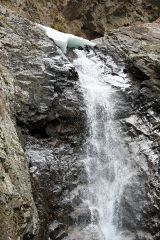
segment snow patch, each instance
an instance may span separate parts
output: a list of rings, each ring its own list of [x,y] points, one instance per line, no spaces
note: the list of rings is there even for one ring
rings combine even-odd
[[[91,46],[92,47],[96,45],[96,44],[88,40],[81,37],[75,36],[76,35],[60,32],[52,28],[48,27],[38,24],[40,27],[44,29],[48,37],[54,40],[55,44],[61,49],[63,53],[66,53],[68,47],[69,48],[75,48],[87,46]]]

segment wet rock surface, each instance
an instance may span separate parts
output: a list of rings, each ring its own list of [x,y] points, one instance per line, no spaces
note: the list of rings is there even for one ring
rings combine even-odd
[[[1,16],[1,59],[4,66],[9,67],[15,79],[15,84],[16,106],[15,112],[18,123],[23,126],[26,126],[34,136],[38,130],[40,134],[49,135],[58,134],[65,138],[67,132],[68,140],[70,135],[78,131],[77,125],[81,127],[81,115],[78,110],[83,109],[81,105],[81,94],[78,95],[78,76],[73,67],[61,52],[45,35],[36,25],[23,18],[16,18],[14,14],[9,14],[6,12],[2,12]],[[51,125],[56,125],[57,129]]]
[[[78,179],[78,171],[83,171],[83,166],[76,166],[76,154],[83,139],[85,132],[85,109],[83,105],[83,98],[79,88],[78,77],[73,66],[51,40],[47,38],[42,30],[28,20],[18,17],[13,13],[1,7],[0,28],[0,34],[1,38],[0,53],[2,67],[1,72],[5,82],[4,95],[8,91],[10,91],[3,101],[11,105],[10,113],[8,123],[3,121],[1,125],[9,138],[9,126],[12,126],[19,150],[15,153],[15,165],[10,163],[11,171],[15,168],[15,173],[19,180],[13,179],[13,183],[15,187],[21,190],[19,198],[27,197],[25,205],[12,206],[16,209],[17,213],[14,217],[18,218],[17,222],[13,220],[7,224],[10,229],[7,234],[2,228],[1,230],[5,240],[8,237],[15,239],[20,236],[25,239],[30,239],[36,235],[36,225],[37,217],[32,199],[26,157],[28,155],[28,164],[30,168],[33,194],[40,220],[39,222],[40,230],[37,239],[62,239],[66,234],[69,213],[70,213],[79,200],[73,198],[73,202],[69,197],[72,191],[81,180]],[[4,196],[12,195],[11,190],[4,187]],[[16,165],[19,158],[18,151],[22,156],[22,164]],[[15,228],[15,232],[11,233],[14,228],[14,224],[18,224],[19,230]],[[3,202],[2,209],[4,204],[9,208],[10,202]],[[22,220],[18,214],[23,214],[27,216]],[[9,85],[12,80],[11,91]],[[22,147],[26,151],[25,157]],[[17,202],[18,194],[14,201]],[[14,197],[11,197],[11,202],[13,202]],[[10,122],[14,120],[14,125]],[[12,100],[12,91],[14,92]],[[17,130],[19,140],[16,134]],[[26,214],[26,207],[28,210]],[[21,182],[20,186],[17,185]]]
[[[131,77],[130,72],[125,70],[128,63],[128,61],[125,67],[125,61],[130,55],[126,53],[128,49],[126,47],[126,52],[121,50],[122,56],[119,50],[123,45],[123,41],[118,49],[113,50],[114,46],[114,38],[110,42],[106,41],[107,45],[106,49],[102,49],[103,55],[99,50],[95,49],[95,53],[101,60],[105,62],[106,70],[109,66],[110,71],[106,73],[121,77],[125,79],[129,79],[128,86],[126,85],[124,89],[119,86],[116,86],[116,78],[109,82],[110,84],[116,87],[120,92],[118,105],[116,107],[115,120],[121,121],[121,130],[123,133],[123,140],[128,144],[130,151],[130,156],[134,156],[132,160],[133,167],[132,171],[134,173],[127,186],[124,188],[120,202],[117,202],[117,206],[115,210],[117,217],[115,224],[121,232],[123,239],[143,239],[147,240],[154,239],[159,239],[159,217],[160,219],[159,211],[160,207],[159,194],[159,185],[160,181],[159,172],[159,162],[160,140],[159,123],[160,119],[159,104],[159,90],[153,83],[151,88],[145,86],[145,79],[143,86],[143,81],[139,79],[139,75],[135,74]],[[138,64],[136,65],[141,69],[145,66],[144,73],[150,75],[148,81],[152,82],[152,77],[158,81],[160,80],[158,73],[155,69],[146,70],[148,66],[143,63],[143,57],[142,60],[142,65]],[[108,53],[112,53],[113,58],[117,64],[109,64]],[[158,53],[155,49],[155,53],[158,59]],[[117,53],[122,57],[117,58]],[[122,69],[125,74],[122,74]],[[150,60],[153,65],[155,64]],[[147,58],[147,54],[145,51],[146,56]]]
[[[83,97],[79,85],[78,76],[73,66],[63,54],[57,48],[52,41],[47,38],[42,30],[28,20],[19,17],[3,8],[0,9],[0,50],[1,64],[0,68],[1,82],[0,116],[1,126],[1,135],[0,142],[2,166],[2,197],[1,201],[2,217],[2,228],[0,234],[4,240],[8,238],[15,239],[19,236],[23,239],[32,239],[36,236],[38,218],[32,197],[29,176],[26,161],[27,156],[31,177],[33,195],[38,210],[40,230],[37,239],[66,239],[81,239],[84,235],[86,240],[102,238],[102,234],[97,226],[99,219],[97,211],[94,217],[95,234],[90,235],[91,212],[83,201],[86,187],[88,181],[84,164],[80,161],[83,156],[83,143],[87,132],[85,107],[83,101]],[[138,155],[133,164],[137,172],[132,180],[132,185],[128,185],[125,189],[120,203],[120,208],[116,211],[117,217],[117,225],[122,233],[124,239],[139,240],[159,240],[160,219],[159,180],[160,166],[159,159],[160,143],[159,104],[160,100],[159,93],[159,22],[121,28],[110,32],[102,39],[97,41],[104,46],[94,50],[102,62],[110,69],[109,74],[113,76],[131,77],[130,86],[120,90],[120,95],[123,100],[118,103],[119,109],[116,113],[115,119],[121,122],[121,129],[124,134],[124,139]],[[109,53],[119,67],[112,66],[106,57]],[[96,24],[95,33],[101,35],[104,30],[98,32],[99,28]],[[66,9],[65,15],[69,14]],[[76,56],[71,55],[70,59]],[[149,11],[153,11],[152,6]],[[80,230],[83,234],[79,235]]]
[[[28,157],[32,182],[32,186],[35,202],[37,206],[39,211],[40,223],[40,229],[38,239],[63,239],[68,236],[67,231],[68,227],[75,224],[75,220],[71,214],[82,201],[80,197],[78,191],[74,193],[74,189],[82,184],[82,179],[82,174],[85,170],[83,165],[79,161],[79,159],[74,148],[64,142],[57,141],[56,146],[51,142],[39,140],[32,139],[28,139],[26,147],[26,154]]]
[[[160,25],[157,21],[153,23],[149,23],[137,25],[138,26],[120,28],[116,30],[108,32],[105,37],[96,41],[103,43],[103,45],[106,45],[107,51],[114,56],[118,57],[125,60],[129,70],[141,83],[142,87],[146,85],[149,89],[154,87],[157,91],[159,87],[159,70],[160,60],[159,56],[160,52],[159,46],[160,40]]]

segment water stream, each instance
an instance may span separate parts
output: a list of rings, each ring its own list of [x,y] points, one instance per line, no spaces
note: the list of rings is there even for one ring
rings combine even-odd
[[[79,75],[80,83],[83,91],[87,112],[89,131],[89,136],[86,142],[84,151],[86,152],[84,162],[87,172],[89,180],[88,189],[89,193],[90,193],[88,198],[84,199],[87,203],[92,213],[93,222],[92,224],[94,229],[94,215],[95,211],[98,212],[99,217],[99,221],[98,225],[102,232],[100,240],[122,240],[121,234],[118,230],[118,221],[116,212],[119,207],[122,194],[125,187],[130,181],[133,175],[132,165],[132,161],[128,146],[126,142],[124,142],[122,128],[119,120],[120,116],[118,115],[119,107],[123,102],[122,94],[124,89],[129,86],[129,81],[123,72],[122,69],[116,70],[116,66],[112,59],[108,57],[107,62],[109,63],[107,67],[91,50],[89,53],[79,50],[75,50],[77,57],[74,61],[74,65]],[[113,69],[119,73],[117,74],[113,74]]]

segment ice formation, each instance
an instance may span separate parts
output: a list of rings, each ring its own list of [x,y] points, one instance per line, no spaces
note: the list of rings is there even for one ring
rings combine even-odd
[[[81,37],[75,36],[76,35],[60,32],[52,28],[41,25],[38,25],[45,30],[48,37],[54,40],[55,44],[61,49],[64,54],[65,52],[66,54],[67,48],[74,48],[83,47],[87,45],[88,46],[95,46],[95,43],[92,42],[88,40]]]

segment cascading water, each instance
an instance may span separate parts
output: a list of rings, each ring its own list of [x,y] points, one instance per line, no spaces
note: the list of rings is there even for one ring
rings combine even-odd
[[[86,142],[86,158],[83,160],[88,174],[89,182],[88,186],[89,196],[86,200],[93,215],[93,228],[94,226],[94,214],[96,210],[99,214],[99,221],[98,225],[102,232],[100,240],[122,240],[120,231],[117,230],[116,210],[119,206],[121,196],[125,187],[130,181],[133,174],[133,170],[131,170],[131,158],[127,144],[124,141],[122,135],[122,129],[119,118],[117,117],[118,113],[118,107],[121,100],[120,95],[123,91],[123,88],[127,87],[128,83],[123,72],[120,72],[120,76],[112,73],[113,69],[104,65],[96,56],[93,51],[86,53],[85,51],[75,50],[77,57],[73,63],[78,73],[85,100],[87,111],[89,130],[89,136]],[[109,56],[107,60],[112,68],[117,67]],[[92,239],[97,239],[96,237]]]

